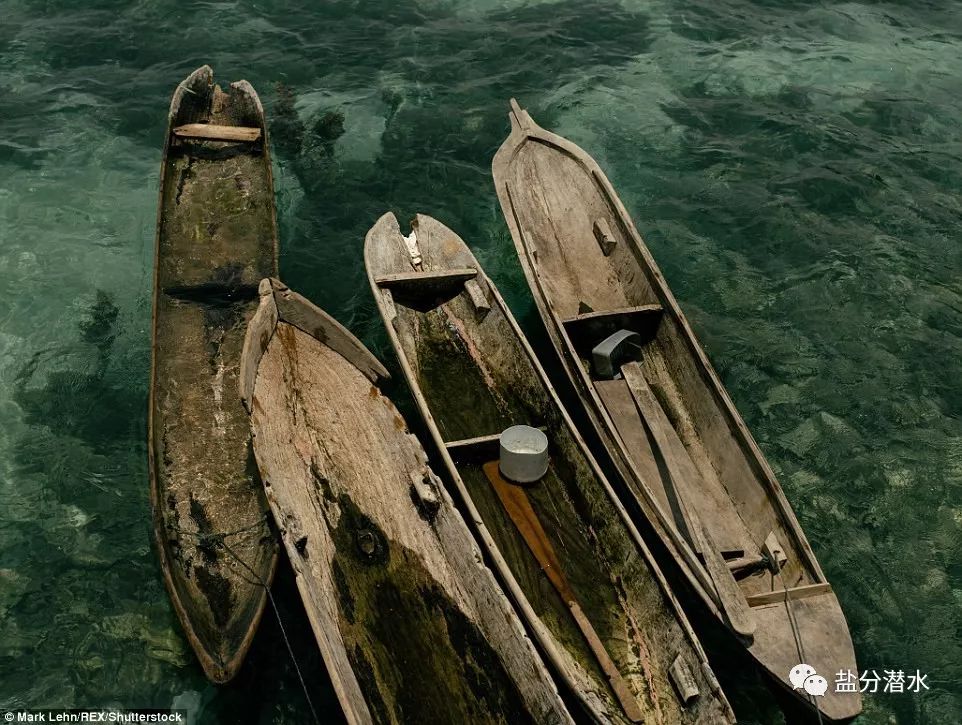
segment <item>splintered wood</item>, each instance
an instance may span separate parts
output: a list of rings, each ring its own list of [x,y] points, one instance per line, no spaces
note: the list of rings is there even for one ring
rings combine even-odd
[[[297,578],[297,585],[348,722],[571,722],[545,669],[476,549],[466,525],[428,466],[425,453],[392,403],[345,357],[293,325],[280,321],[259,363],[251,404],[256,458],[272,510]]]

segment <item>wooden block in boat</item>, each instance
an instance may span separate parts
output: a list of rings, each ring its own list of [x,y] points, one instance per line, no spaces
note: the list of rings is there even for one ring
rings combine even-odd
[[[181,138],[186,138],[221,141],[253,142],[258,140],[261,136],[261,128],[197,123],[181,125],[173,129],[174,135]]]
[[[430,468],[425,468],[419,471],[411,471],[410,476],[412,484],[412,490],[415,496],[422,506],[433,514],[440,505],[440,500],[438,494],[441,485],[440,481]]]
[[[672,664],[669,671],[682,702],[687,705],[692,700],[699,695],[699,691],[696,682],[690,670],[682,657],[678,655]]]
[[[617,245],[617,241],[612,233],[608,221],[602,218],[596,220],[593,224],[593,232],[598,243],[604,255],[609,256]]]
[[[480,320],[484,318],[490,310],[490,305],[484,293],[476,279],[472,278],[464,282],[464,287],[470,302],[475,311],[477,318]]]
[[[774,572],[779,572],[788,560],[785,549],[781,544],[776,536],[774,530],[768,534],[765,540],[763,548],[763,552],[770,563]]]

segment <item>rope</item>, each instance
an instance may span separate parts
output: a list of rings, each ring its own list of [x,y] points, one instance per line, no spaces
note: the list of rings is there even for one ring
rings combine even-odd
[[[778,577],[781,587],[784,592],[784,602],[791,626],[797,650],[801,663],[807,663],[804,646],[801,635],[792,606],[788,589],[779,571]],[[819,725],[823,725],[823,720],[821,711],[818,706],[815,697],[806,693],[810,702],[814,707]],[[772,581],[773,592],[775,576],[773,572]]]
[[[293,665],[315,724],[320,725],[320,720],[312,701],[303,675],[295,656],[278,608],[268,583],[228,545],[226,539],[250,531],[267,523],[269,514],[265,514],[262,518],[249,526],[234,531],[219,533],[207,533],[186,531],[168,523],[168,528],[176,532],[196,537],[198,541],[198,548],[205,548],[214,549],[220,547],[254,577],[255,582],[242,577],[247,583],[260,586],[264,588],[282,635],[289,656]]]
[[[316,725],[320,725],[320,720],[310,697],[307,686],[291,645],[278,608],[272,594],[270,587],[252,568],[230,549],[225,541],[222,545],[225,551],[253,575],[260,583],[264,587],[277,621],[288,652],[313,718]]]

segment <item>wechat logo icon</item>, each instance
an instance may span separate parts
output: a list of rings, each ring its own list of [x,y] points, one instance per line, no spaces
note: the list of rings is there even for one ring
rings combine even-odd
[[[788,677],[794,689],[802,689],[811,696],[817,697],[824,696],[828,688],[828,683],[825,678],[817,674],[816,670],[811,666],[807,664],[801,663],[792,668]]]

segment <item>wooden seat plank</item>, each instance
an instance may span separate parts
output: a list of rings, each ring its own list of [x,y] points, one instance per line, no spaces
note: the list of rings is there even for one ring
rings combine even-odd
[[[688,531],[688,538],[695,550],[702,554],[706,569],[716,589],[719,601],[734,631],[745,637],[751,637],[755,630],[755,624],[745,596],[723,558],[721,552],[705,526],[691,506],[692,489],[698,486],[701,478],[678,436],[646,381],[639,363],[627,363],[622,368],[622,372],[640,413],[650,431],[669,473],[669,482]]]
[[[821,582],[819,583],[762,593],[748,596],[747,599],[749,606],[754,607],[770,604],[779,603],[789,600],[796,600],[824,594],[832,591],[831,585],[827,582]]]
[[[173,134],[180,138],[199,139],[221,141],[254,142],[260,139],[262,132],[260,128],[198,123],[192,123],[179,126],[173,129]]]

